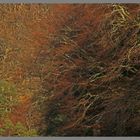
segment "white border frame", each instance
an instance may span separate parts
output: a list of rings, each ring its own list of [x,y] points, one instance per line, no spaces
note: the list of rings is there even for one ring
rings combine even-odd
[[[0,0],[0,3],[59,3],[57,4],[62,3],[140,3],[140,0]]]

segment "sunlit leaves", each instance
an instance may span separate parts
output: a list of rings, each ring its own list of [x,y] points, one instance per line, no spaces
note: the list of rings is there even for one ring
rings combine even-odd
[[[15,104],[17,103],[16,94],[16,87],[14,85],[3,80],[0,80],[0,117],[2,117],[7,113],[11,111],[11,107]]]

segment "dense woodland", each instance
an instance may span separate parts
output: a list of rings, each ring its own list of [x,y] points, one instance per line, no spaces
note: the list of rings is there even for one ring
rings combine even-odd
[[[140,4],[0,4],[0,136],[140,136],[140,46]]]

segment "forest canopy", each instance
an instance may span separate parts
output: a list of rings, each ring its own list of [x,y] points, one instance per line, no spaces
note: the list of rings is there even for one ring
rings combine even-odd
[[[140,4],[0,4],[0,94],[0,136],[140,136],[140,71]]]

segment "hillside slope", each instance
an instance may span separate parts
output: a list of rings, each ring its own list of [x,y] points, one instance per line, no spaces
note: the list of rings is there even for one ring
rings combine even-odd
[[[0,135],[5,136],[94,136],[140,136],[140,71],[140,4],[12,4],[0,4],[0,29],[0,85]]]

